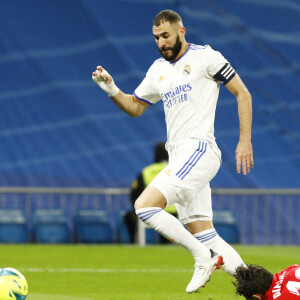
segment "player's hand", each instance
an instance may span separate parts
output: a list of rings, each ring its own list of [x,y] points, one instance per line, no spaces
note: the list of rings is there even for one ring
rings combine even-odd
[[[237,173],[241,173],[241,168],[242,170],[244,175],[247,175],[247,173],[250,173],[250,169],[254,167],[253,151],[251,142],[249,141],[239,141],[238,145],[237,146],[235,154],[236,162]]]
[[[102,66],[98,66],[94,72],[92,74],[92,78],[95,83],[97,83],[100,88],[111,96],[115,96],[119,93],[119,89],[115,84],[112,77]]]

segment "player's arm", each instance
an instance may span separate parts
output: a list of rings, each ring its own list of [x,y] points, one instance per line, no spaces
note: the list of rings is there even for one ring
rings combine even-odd
[[[111,98],[118,107],[132,117],[141,116],[144,112],[148,105],[138,101],[133,95],[123,93],[115,84],[111,75],[102,67],[98,66],[96,70],[92,74],[92,78],[97,85],[111,97]]]
[[[238,144],[235,153],[237,172],[240,173],[242,166],[243,174],[245,175],[250,172],[250,168],[254,166],[253,151],[251,141],[252,114],[252,100],[251,95],[239,76],[240,75],[236,74],[225,86],[232,94],[236,96],[238,104],[238,111],[240,126],[240,135]]]

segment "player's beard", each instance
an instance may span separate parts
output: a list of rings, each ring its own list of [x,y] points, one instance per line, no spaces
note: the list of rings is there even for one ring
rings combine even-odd
[[[158,49],[162,56],[165,60],[170,61],[174,60],[178,55],[181,50],[182,46],[182,41],[181,43],[180,39],[178,34],[175,43],[173,47],[163,47],[160,49],[159,47]],[[172,54],[168,55],[162,51],[165,50],[171,50],[171,53]]]

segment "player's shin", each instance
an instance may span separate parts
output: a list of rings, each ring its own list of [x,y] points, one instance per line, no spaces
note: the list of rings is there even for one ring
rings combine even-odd
[[[162,209],[158,207],[150,207],[146,208],[137,209],[136,213],[139,218],[149,226],[158,232],[171,241],[176,243],[184,247],[192,254],[195,259],[205,259],[211,257],[210,250],[205,246],[197,241],[197,239],[184,228],[178,219],[173,216]]]

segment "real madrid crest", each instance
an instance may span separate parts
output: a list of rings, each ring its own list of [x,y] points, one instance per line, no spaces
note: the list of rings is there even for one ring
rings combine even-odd
[[[183,73],[184,76],[186,76],[190,74],[191,72],[191,70],[190,65],[186,65],[184,68]]]

